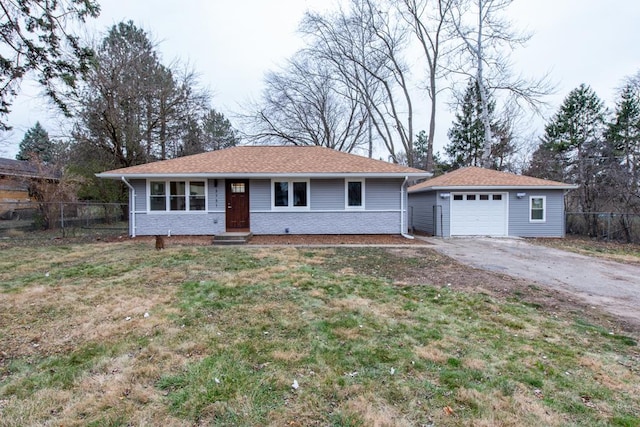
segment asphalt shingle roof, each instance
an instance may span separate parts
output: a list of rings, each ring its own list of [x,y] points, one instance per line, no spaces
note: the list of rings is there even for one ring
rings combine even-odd
[[[560,182],[548,180],[510,173],[476,167],[465,167],[425,181],[410,187],[407,191],[412,192],[424,191],[434,189],[454,189],[492,187],[498,188],[515,187],[542,188],[573,188],[574,186]]]
[[[54,179],[58,178],[58,175],[46,166],[39,168],[35,165],[27,161],[13,160],[15,159],[0,158],[0,175],[28,178],[41,178]]]
[[[280,175],[291,174],[295,175],[310,174],[386,174],[427,175],[425,171],[321,147],[311,146],[239,146],[215,151],[103,172],[97,176],[112,178],[123,176],[145,176],[205,174],[217,175],[228,174],[269,174]]]

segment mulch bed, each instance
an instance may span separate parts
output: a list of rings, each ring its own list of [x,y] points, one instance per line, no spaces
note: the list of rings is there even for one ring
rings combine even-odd
[[[258,236],[253,236],[249,242],[250,245],[374,245],[423,245],[427,244],[425,241],[417,239],[408,239],[400,235],[260,235]]]
[[[430,244],[420,239],[408,239],[400,235],[258,235],[252,237],[247,245],[280,245],[302,246],[329,245],[333,246],[348,245],[364,245],[379,246],[392,245],[396,246],[409,245],[413,245],[422,246]],[[172,245],[183,245],[204,246],[213,244],[213,236],[176,236],[166,237],[164,239],[166,248]],[[155,241],[155,236],[139,236],[132,239],[137,241],[146,242],[153,245]],[[109,239],[109,241],[122,241],[123,238]]]

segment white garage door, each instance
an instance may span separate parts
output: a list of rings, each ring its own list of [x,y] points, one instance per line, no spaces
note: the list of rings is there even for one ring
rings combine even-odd
[[[505,236],[508,232],[508,204],[508,200],[507,193],[453,193],[451,196],[451,223],[450,227],[452,236],[456,235],[460,236],[469,235]]]

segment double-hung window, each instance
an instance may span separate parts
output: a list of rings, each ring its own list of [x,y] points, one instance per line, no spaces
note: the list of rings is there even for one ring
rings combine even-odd
[[[205,192],[205,185],[204,181],[190,181],[189,184],[189,211],[201,211],[205,210],[205,199],[206,201]]]
[[[272,198],[273,208],[278,209],[309,209],[309,180],[272,180]]]
[[[149,211],[204,211],[206,204],[205,188],[206,186],[204,181],[149,181]]]
[[[545,196],[530,196],[530,222],[546,222],[546,200]]]
[[[166,182],[154,181],[149,184],[150,192],[150,198],[149,209],[152,211],[166,211]]]
[[[365,205],[365,200],[364,196],[365,192],[365,184],[364,180],[354,180],[346,179],[345,182],[345,205],[346,209],[364,209]]]

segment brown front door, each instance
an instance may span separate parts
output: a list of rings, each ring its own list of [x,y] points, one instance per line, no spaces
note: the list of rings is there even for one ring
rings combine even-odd
[[[226,180],[226,231],[249,231],[249,180]]]

